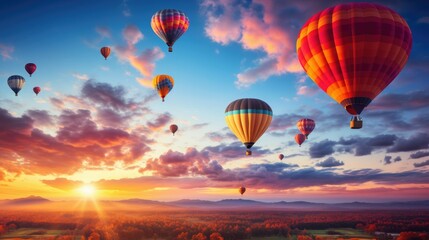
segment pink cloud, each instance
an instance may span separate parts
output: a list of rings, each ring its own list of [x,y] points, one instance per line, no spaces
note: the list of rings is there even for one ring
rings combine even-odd
[[[142,76],[135,79],[144,86],[152,89],[152,77],[155,67],[155,62],[163,58],[164,58],[164,54],[159,47],[155,47],[151,49],[147,49],[143,51],[140,55],[137,54],[137,50],[135,46],[139,41],[143,39],[143,35],[139,29],[135,26],[131,25],[126,27],[123,31],[123,36],[127,43],[127,46],[115,46],[115,52],[120,60],[129,62]]]
[[[0,55],[2,56],[3,60],[10,59],[12,59],[11,53],[12,54],[14,50],[14,47],[13,46],[7,45],[0,43]]]
[[[160,115],[153,121],[148,122],[148,127],[153,130],[159,130],[160,128],[164,128],[170,121],[171,123],[172,116],[168,112]]]
[[[299,95],[312,96],[316,94],[320,91],[318,87],[316,86],[308,87],[310,86],[300,86],[298,89],[297,94]]]
[[[106,27],[96,27],[96,32],[101,36],[99,37],[106,38],[111,38],[112,36],[110,29]]]
[[[320,4],[314,4],[310,7],[303,7],[302,3],[298,1],[292,1],[286,5],[280,1],[269,1],[255,0],[249,4],[230,0],[206,0],[201,3],[201,6],[207,16],[208,16],[205,27],[206,34],[214,41],[224,45],[233,42],[240,43],[243,49],[255,51],[262,51],[265,55],[257,60],[256,65],[248,68],[236,75],[237,79],[235,83],[237,87],[247,87],[259,81],[264,81],[271,77],[289,73],[296,73],[303,72],[302,68],[297,59],[295,51],[295,46],[296,36],[300,27],[312,13],[322,5]]]

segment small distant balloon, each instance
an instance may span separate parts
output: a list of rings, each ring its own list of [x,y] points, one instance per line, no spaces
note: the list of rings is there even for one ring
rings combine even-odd
[[[102,47],[100,50],[100,52],[105,59],[106,61],[109,55],[110,55],[111,49],[108,47]]]
[[[172,9],[165,9],[156,12],[152,17],[151,22],[151,26],[156,35],[164,41],[169,47],[168,51],[171,52],[174,50],[172,48],[176,40],[177,40],[186,32],[189,27],[189,20],[184,13],[178,10]]]
[[[278,158],[281,160],[285,157],[284,156],[283,154],[279,154]]]
[[[305,140],[306,138],[304,134],[296,134],[295,136],[295,140],[297,144],[299,144],[300,147],[301,145]]]
[[[37,86],[33,88],[33,92],[37,95],[36,96],[40,93],[41,89],[39,86]]]
[[[32,63],[28,63],[25,65],[25,69],[30,76],[31,77],[34,72],[35,72],[37,67],[36,64]]]
[[[297,127],[300,132],[306,136],[306,139],[308,139],[308,135],[313,131],[315,127],[315,123],[314,120],[305,118],[304,119],[300,119],[297,123]]]
[[[171,126],[170,124],[170,130],[173,134],[173,137],[175,133],[178,129],[178,126],[176,124],[172,124]]]
[[[174,80],[171,76],[163,74],[162,74],[154,77],[152,82],[154,87],[158,92],[159,96],[161,97],[163,102],[164,102],[164,99],[166,96],[172,89],[174,85]]]
[[[25,80],[22,76],[18,75],[13,75],[8,78],[8,84],[11,89],[15,92],[15,96],[18,96],[18,92],[23,88],[25,84]]]
[[[239,192],[242,196],[245,192],[246,190],[246,188],[242,186],[242,187],[239,188]]]

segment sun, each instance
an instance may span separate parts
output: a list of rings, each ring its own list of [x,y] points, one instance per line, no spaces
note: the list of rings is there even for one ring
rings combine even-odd
[[[95,187],[91,185],[85,185],[83,186],[79,189],[80,193],[86,197],[93,197],[95,195],[96,191]]]

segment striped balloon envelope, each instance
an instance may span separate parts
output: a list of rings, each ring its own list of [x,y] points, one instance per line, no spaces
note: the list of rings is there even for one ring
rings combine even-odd
[[[13,75],[8,78],[8,82],[7,80],[9,86],[15,94],[15,96],[18,96],[18,92],[23,88],[25,84],[25,80],[22,76],[18,75]]]
[[[236,136],[247,148],[246,155],[251,155],[251,151],[250,149],[255,143],[264,133],[271,123],[273,113],[271,108],[268,104],[263,101],[258,99],[248,98],[239,99],[232,102],[228,105],[225,111],[225,119],[227,124],[230,129]]]
[[[313,131],[315,127],[315,123],[314,120],[305,118],[304,119],[300,119],[297,123],[297,127],[300,132],[306,136],[306,139],[308,139],[308,135]]]
[[[164,99],[166,96],[172,89],[174,85],[174,80],[171,76],[163,74],[162,74],[154,77],[152,82],[154,87],[158,92],[159,96],[161,97],[163,102],[164,102]]]
[[[311,79],[324,91],[347,110],[351,115],[357,115],[357,119],[366,106],[390,84],[403,68],[408,58],[412,44],[411,30],[406,22],[399,14],[388,8],[377,4],[369,3],[345,3],[328,8],[316,14],[307,21],[301,29],[296,43],[297,53],[299,61]]]
[[[172,48],[175,42],[186,32],[189,27],[189,20],[184,13],[178,10],[172,9],[165,9],[157,12],[152,16],[151,22],[151,26],[153,30],[158,36],[160,38],[167,44],[169,48],[169,52],[172,52]]]

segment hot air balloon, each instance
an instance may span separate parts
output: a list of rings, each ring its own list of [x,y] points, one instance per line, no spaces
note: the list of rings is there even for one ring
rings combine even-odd
[[[102,47],[100,50],[100,52],[105,59],[106,61],[109,55],[110,55],[111,49],[108,47]]]
[[[242,187],[239,188],[239,192],[242,196],[245,192],[246,190],[246,188],[242,186]]]
[[[315,127],[315,123],[314,120],[305,118],[304,119],[300,119],[297,123],[297,127],[300,132],[305,135],[306,139],[308,139],[308,135],[313,131]]]
[[[169,127],[171,132],[173,133],[173,137],[175,133],[178,129],[178,126],[175,124],[171,124],[173,125],[169,125],[171,126]]]
[[[304,134],[296,134],[295,136],[295,140],[298,145],[299,143],[300,148],[301,146],[301,145],[305,140],[306,138]]]
[[[284,156],[283,154],[279,154],[278,158],[281,160],[285,157]]]
[[[37,86],[33,88],[33,92],[37,95],[36,96],[40,93],[41,89],[41,88]]]
[[[168,52],[172,52],[172,48],[176,40],[179,39],[182,34],[186,32],[189,26],[189,20],[184,13],[178,10],[170,9],[165,9],[157,12],[152,16],[151,25],[152,28],[155,33],[160,38],[167,44],[169,48]]]
[[[11,89],[15,92],[15,96],[18,96],[18,92],[23,88],[25,84],[25,80],[22,76],[18,75],[13,75],[8,78],[8,84]]]
[[[225,119],[227,124],[230,129],[236,136],[247,148],[246,155],[251,155],[251,151],[250,149],[254,144],[263,134],[269,126],[272,120],[272,110],[270,106],[262,100],[249,98],[245,98],[243,99],[239,99],[232,102],[228,105],[225,111]]]
[[[170,92],[174,85],[174,80],[171,76],[163,74],[162,74],[154,77],[152,82],[154,87],[158,92],[158,93],[162,99],[163,103],[164,101],[164,99],[169,92]]]
[[[299,61],[311,79],[324,91],[347,110],[353,117],[350,123],[350,128],[357,129],[362,127],[362,120],[359,115],[378,94],[390,84],[403,68],[408,58],[412,44],[411,30],[406,22],[399,14],[388,8],[377,4],[369,3],[345,3],[328,8],[316,14],[307,21],[300,31],[296,46]]]
[[[27,63],[25,66],[25,69],[29,74],[31,78],[32,74],[36,71],[37,66],[33,63]]]

